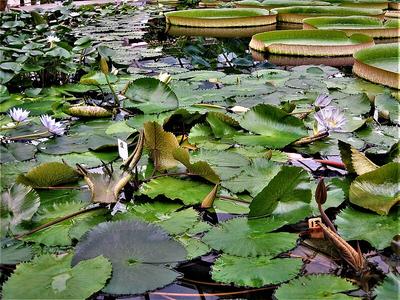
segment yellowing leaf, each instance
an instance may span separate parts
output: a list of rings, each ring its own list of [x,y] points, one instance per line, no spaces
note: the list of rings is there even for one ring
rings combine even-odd
[[[145,147],[150,150],[150,155],[157,169],[163,170],[172,168],[176,166],[178,162],[174,159],[173,152],[179,146],[178,142],[175,136],[171,133],[164,131],[161,125],[156,122],[145,122],[144,125],[145,143]]]

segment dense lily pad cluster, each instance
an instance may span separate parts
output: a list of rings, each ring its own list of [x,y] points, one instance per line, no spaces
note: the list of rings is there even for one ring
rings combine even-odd
[[[208,254],[210,278],[224,287],[247,288],[271,287],[277,299],[305,298],[350,299],[353,292],[388,300],[395,295],[400,281],[393,265],[399,252],[397,236],[399,191],[398,106],[397,94],[388,88],[348,76],[338,69],[325,66],[300,66],[289,69],[254,69],[246,73],[231,74],[221,71],[203,71],[159,65],[151,76],[121,67],[113,58],[112,52],[87,40],[91,60],[69,78],[70,83],[62,85],[26,86],[19,73],[8,72],[10,80],[1,84],[1,245],[2,295],[3,299],[86,299],[97,293],[119,295],[150,293],[179,280],[190,279],[190,272],[182,272]],[[298,254],[308,245],[341,266],[328,275],[309,271],[310,256]],[[368,255],[389,262],[382,268],[369,261],[363,277],[355,273],[342,253],[347,246],[367,260]],[[313,231],[305,224],[310,218],[321,216],[332,219],[336,241],[313,237]],[[52,48],[65,48],[63,36],[57,31],[56,35],[48,35]],[[320,175],[326,177],[326,196],[315,190]],[[84,38],[70,34],[66,45],[80,44]],[[73,21],[70,16],[62,9],[57,19]],[[0,50],[13,57],[19,46]],[[43,15],[21,15],[26,21],[32,17],[42,21]],[[108,7],[97,11],[109,16]],[[92,30],[97,19],[90,14]],[[40,70],[22,76],[39,76]],[[22,81],[17,88],[11,83]],[[45,126],[47,135],[40,134]]]

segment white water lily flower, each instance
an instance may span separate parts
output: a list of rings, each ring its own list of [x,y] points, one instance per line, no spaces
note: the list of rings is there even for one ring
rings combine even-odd
[[[51,35],[47,37],[47,42],[50,43],[50,48],[52,48],[53,47],[55,43],[60,42],[60,39],[55,35]]]
[[[40,120],[42,124],[50,133],[58,135],[63,135],[65,131],[65,126],[64,128],[61,122],[57,122],[51,117],[47,115],[44,115],[40,117]]]
[[[321,108],[326,107],[331,103],[332,99],[328,94],[320,94],[316,99],[314,103],[314,106],[319,107]]]
[[[14,121],[18,123],[23,122],[27,120],[30,113],[30,112],[21,108],[13,108],[9,111],[9,115],[13,120]]]
[[[316,112],[314,116],[318,124],[318,131],[341,131],[342,127],[344,126],[346,122],[346,118],[343,113],[339,108],[332,106],[328,106]]]
[[[166,84],[168,84],[172,79],[171,75],[168,73],[161,72],[158,77],[158,79]]]
[[[245,107],[239,106],[235,106],[229,109],[231,110],[231,111],[235,113],[243,113],[248,111],[250,109]]]
[[[235,53],[231,52],[229,53],[227,53],[219,54],[217,58],[218,62],[222,63],[223,64],[227,64],[233,60],[233,59],[237,58],[237,55]]]

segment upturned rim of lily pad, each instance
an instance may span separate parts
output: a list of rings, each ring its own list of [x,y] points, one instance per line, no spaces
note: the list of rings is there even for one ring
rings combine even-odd
[[[293,7],[288,7],[272,9],[271,11],[276,11],[278,14],[277,18],[278,22],[297,23],[303,23],[304,19],[313,17],[332,16],[349,16],[353,15],[362,16],[372,16],[378,18],[383,19],[385,15],[384,11],[380,9],[355,8],[351,7],[329,6],[291,6]]]
[[[312,30],[314,29],[337,30],[345,31],[347,35],[358,33],[366,34],[375,38],[393,38],[400,37],[400,21],[393,19],[384,21],[375,17],[361,16],[349,16],[341,17],[332,16],[328,17],[319,17],[307,18],[303,20],[303,29]]]
[[[356,51],[364,48],[373,46],[374,42],[371,37],[363,34],[354,34],[349,37],[344,32],[335,30],[282,30],[257,34],[253,36],[249,46],[253,49],[262,52],[277,54],[300,56],[315,56],[319,57],[324,56],[350,56]]]
[[[169,12],[165,13],[166,20],[167,24],[190,27],[239,27],[262,26],[268,25],[276,23],[276,12],[271,12],[265,9],[249,8],[237,8],[211,9],[205,8],[207,9],[195,9]]]
[[[379,9],[387,9],[388,7],[388,1],[384,0],[324,0],[334,5],[338,5],[344,7],[364,8]]]
[[[234,1],[235,7],[242,8],[259,8],[270,9],[283,7],[298,6],[308,6],[312,5],[323,6],[328,6],[332,5],[330,3],[325,1],[311,0],[297,0],[293,1],[287,0],[265,0],[261,2],[260,2],[256,0],[243,0],[235,2]]]
[[[353,73],[367,80],[397,89],[400,89],[400,74],[399,70],[395,71],[385,67],[385,61],[393,60],[398,62],[400,58],[400,51],[397,43],[392,44],[386,44],[376,45],[372,47],[358,51],[354,54],[355,62],[353,66]]]

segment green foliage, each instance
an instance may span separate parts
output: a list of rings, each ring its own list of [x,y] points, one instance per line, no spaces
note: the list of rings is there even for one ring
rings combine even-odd
[[[397,211],[395,210],[386,216],[380,216],[374,213],[363,212],[350,208],[346,208],[336,216],[335,224],[338,226],[338,233],[346,240],[366,240],[374,247],[378,249],[382,249],[389,246],[392,239],[398,232],[398,228],[399,216]]]
[[[15,234],[21,231],[21,228],[17,228],[25,221],[30,221],[32,217],[36,212],[40,205],[40,198],[38,194],[30,187],[25,186],[20,184],[13,184],[10,189],[2,193],[1,198],[1,215],[0,213],[1,219],[0,225],[1,233],[2,237],[6,235],[9,230]]]
[[[32,262],[19,264],[14,272],[3,287],[3,299],[86,299],[103,287],[111,274],[111,264],[106,258],[99,256],[92,259],[83,261],[71,268],[71,263],[72,255],[68,254],[60,256],[44,255],[37,257]]]
[[[110,281],[102,291],[113,294],[138,294],[153,290],[164,286],[175,280],[180,275],[170,267],[175,262],[184,261],[187,254],[183,246],[170,238],[166,232],[159,227],[154,225],[138,221],[118,221],[110,223],[102,223],[97,226],[87,234],[83,238],[77,245],[75,255],[72,261],[72,265],[75,265],[82,261],[101,255],[107,258],[111,261],[113,268],[113,273]]]
[[[392,273],[389,273],[382,283],[375,290],[375,294],[377,295],[376,300],[395,299],[397,298],[399,293],[400,287],[400,280],[399,276]]]
[[[67,165],[63,163],[57,162],[50,162],[41,164],[29,171],[28,173],[18,176],[17,182],[34,187],[50,187],[70,183],[75,182],[79,179],[79,175],[74,169]]]
[[[362,207],[372,210],[382,215],[387,215],[390,209],[400,201],[399,173],[400,167],[400,163],[390,163],[372,171],[368,172],[356,178],[352,183],[350,187],[349,198],[351,202]]]
[[[269,232],[280,227],[286,223],[281,220],[267,219],[263,218],[254,220],[249,220],[246,218],[235,218],[222,223],[217,227],[212,228],[203,238],[204,242],[216,250],[220,250],[227,254],[245,257],[268,256],[273,256],[291,249],[295,246],[298,235],[284,232],[274,233]]]
[[[338,145],[340,150],[341,158],[343,162],[346,166],[347,171],[352,173],[356,173],[357,175],[361,175],[368,172],[376,170],[378,167],[363,154],[349,144],[339,140]]]
[[[25,261],[29,261],[33,256],[31,247],[24,245],[24,243],[16,240],[8,239],[2,239],[0,242],[1,247],[0,264],[8,265],[7,264],[13,265]]]
[[[275,293],[275,297],[280,300],[308,299],[323,300],[321,299],[344,300],[349,300],[354,298],[343,293],[357,288],[349,282],[342,278],[331,275],[315,275],[313,276],[306,276],[293,280],[288,283],[281,285]]]
[[[297,207],[307,205],[311,199],[311,191],[309,188],[309,175],[304,169],[297,167],[292,167],[284,166],[281,170],[253,200],[250,205],[250,210],[249,217],[260,217],[272,214],[275,210],[279,211],[284,210],[286,206],[291,204]]]
[[[302,261],[299,259],[271,259],[270,257],[262,256],[249,258],[247,257],[239,257],[224,254],[216,260],[212,268],[212,277],[215,281],[229,284],[233,283],[235,286],[248,287],[261,287],[268,284],[275,284],[289,280],[297,275],[302,265]]]

